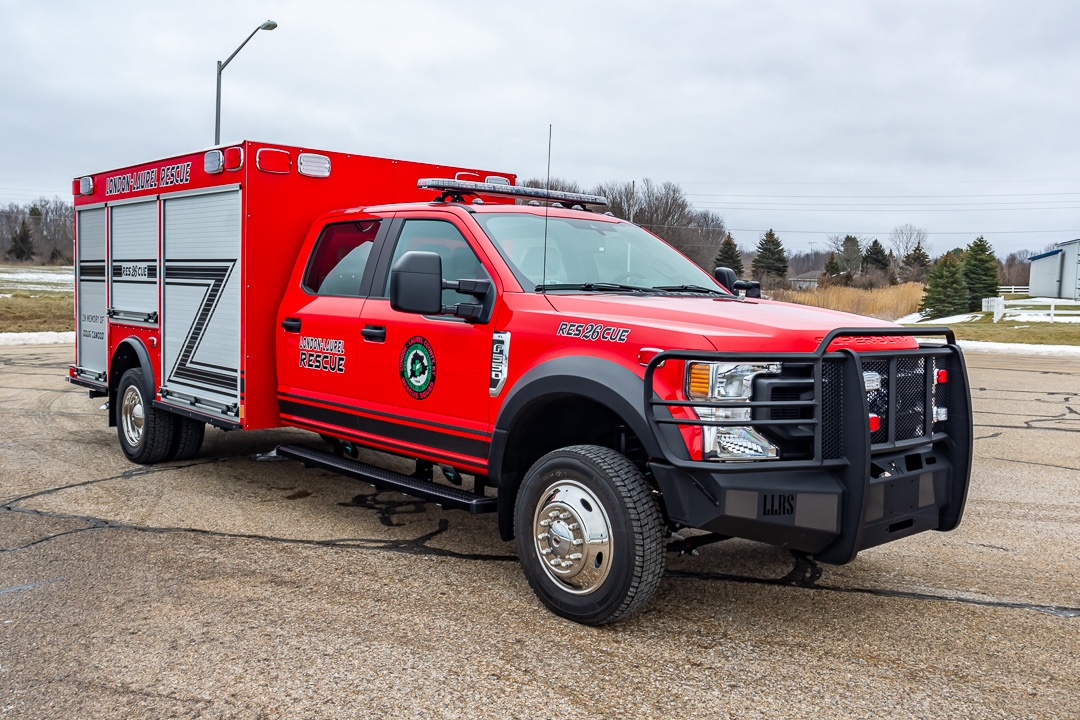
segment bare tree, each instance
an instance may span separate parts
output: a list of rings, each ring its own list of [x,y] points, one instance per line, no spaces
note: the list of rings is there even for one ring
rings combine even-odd
[[[1010,253],[998,270],[1000,279],[1002,285],[1028,285],[1030,281],[1030,265],[1029,258],[1032,253],[1026,249]]]
[[[930,251],[927,231],[910,223],[905,223],[894,228],[890,236],[890,245],[894,252],[894,256],[901,259],[907,256],[919,244],[926,252]]]

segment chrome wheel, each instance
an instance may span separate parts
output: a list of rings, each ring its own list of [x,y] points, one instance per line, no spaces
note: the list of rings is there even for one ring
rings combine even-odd
[[[534,541],[541,565],[548,576],[566,592],[577,595],[587,595],[602,586],[609,573],[612,563],[611,523],[603,506],[595,494],[582,484],[574,480],[565,479],[552,483],[541,496],[533,517]]]
[[[121,425],[126,440],[131,447],[138,447],[142,439],[145,421],[145,413],[142,395],[135,385],[129,385],[124,392],[121,403],[120,412]]]

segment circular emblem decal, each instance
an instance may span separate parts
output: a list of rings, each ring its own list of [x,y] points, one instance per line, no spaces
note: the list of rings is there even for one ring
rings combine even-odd
[[[401,351],[399,358],[399,373],[406,392],[414,399],[422,400],[429,396],[434,387],[436,375],[436,364],[433,350],[429,342],[421,336],[414,336],[407,341]]]

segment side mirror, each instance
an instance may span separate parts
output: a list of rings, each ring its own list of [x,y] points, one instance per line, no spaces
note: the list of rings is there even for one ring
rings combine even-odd
[[[426,315],[453,315],[471,322],[488,322],[493,304],[492,282],[487,279],[463,279],[456,281],[443,281],[442,276],[442,260],[438,253],[427,251],[408,251],[391,268],[389,293],[391,306],[395,311]],[[450,306],[442,306],[442,292],[445,288],[480,299],[480,303],[460,303]]]
[[[737,278],[733,270],[726,267],[715,267],[713,275],[715,280],[726,288],[731,294],[736,294],[735,285]]]
[[[739,280],[734,283],[734,291],[743,290],[746,298],[761,298],[760,281],[745,281]]]
[[[411,251],[406,253],[391,267],[389,292],[391,307],[396,311],[427,315],[439,315],[442,311],[442,263],[439,253],[424,251]]]

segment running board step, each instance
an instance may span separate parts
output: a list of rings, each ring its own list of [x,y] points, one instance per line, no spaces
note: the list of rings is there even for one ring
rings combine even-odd
[[[307,467],[317,467],[372,484],[380,490],[393,490],[434,503],[446,509],[457,509],[466,510],[474,514],[493,512],[497,510],[497,499],[426,480],[412,477],[301,445],[281,445],[276,450],[278,455],[297,460]]]

